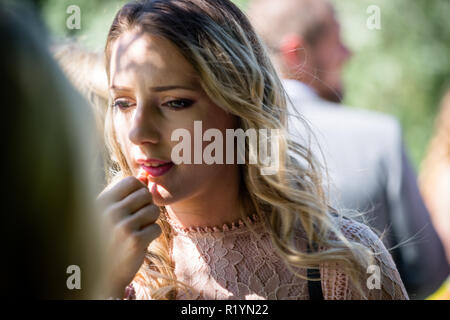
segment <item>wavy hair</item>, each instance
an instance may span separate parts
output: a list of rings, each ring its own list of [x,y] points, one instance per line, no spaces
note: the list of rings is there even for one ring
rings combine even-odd
[[[436,229],[441,237],[446,251],[447,258],[450,263],[450,246],[449,242],[450,238],[447,231],[448,227],[447,219],[450,208],[444,194],[449,189],[442,188],[443,183],[448,180],[448,174],[450,166],[450,88],[448,88],[442,100],[438,116],[435,122],[435,128],[433,137],[428,147],[427,153],[422,165],[421,172],[419,176],[419,183],[425,202],[431,213]]]
[[[429,183],[433,179],[438,178],[434,176],[437,172],[436,167],[443,163],[448,164],[450,163],[450,87],[446,92],[442,100],[440,110],[437,118],[435,122],[435,132],[430,144],[426,159],[425,160],[423,166],[421,179],[424,181],[424,185],[428,185],[431,190],[425,190],[432,195],[433,183]]]
[[[105,118],[108,102],[107,78],[104,63],[104,57],[101,52],[91,51],[84,47],[76,41],[71,40],[66,42],[53,43],[51,47],[51,52],[65,74],[72,84],[84,97],[90,104],[92,108],[98,133],[99,138],[103,135],[104,129]],[[102,162],[105,172],[111,164],[108,160],[108,152],[105,147],[105,143],[100,138],[99,143],[98,162]],[[99,184],[98,188],[104,187],[104,183],[103,179],[99,179]]]
[[[309,148],[293,141],[287,134],[287,97],[277,73],[271,63],[266,49],[254,31],[247,18],[230,0],[149,0],[126,4],[117,14],[109,31],[105,51],[105,60],[108,77],[113,44],[124,32],[141,32],[162,37],[172,42],[198,73],[203,89],[215,104],[239,118],[239,127],[243,129],[278,129],[281,134],[277,136],[280,156],[279,170],[274,175],[261,175],[262,164],[241,164],[242,189],[243,216],[253,212],[264,221],[277,254],[299,277],[306,278],[296,272],[293,268],[317,268],[322,263],[339,263],[344,271],[353,279],[357,287],[365,268],[371,262],[371,255],[365,246],[346,238],[336,223],[321,186],[321,176]],[[173,271],[173,263],[170,258],[171,229],[163,213],[158,220],[164,233],[150,244],[146,258],[134,281],[151,288],[151,297],[157,299],[171,299],[184,287],[176,281]],[[111,168],[109,180],[119,179],[132,174],[118,144],[112,123],[112,111],[110,106],[106,113],[105,134],[108,149],[115,160]],[[294,240],[295,229],[300,226],[303,230],[309,244],[323,249],[307,253],[296,247]],[[249,144],[245,144],[246,155],[250,151]]]

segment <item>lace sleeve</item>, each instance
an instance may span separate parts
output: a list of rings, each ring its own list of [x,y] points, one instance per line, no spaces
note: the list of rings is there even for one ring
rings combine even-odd
[[[338,299],[359,300],[363,299],[376,300],[405,300],[409,299],[408,295],[405,288],[392,257],[378,236],[368,227],[364,225],[348,219],[342,219],[340,224],[343,232],[346,237],[359,242],[372,250],[374,254],[374,264],[367,268],[367,276],[361,279],[360,283],[365,296],[361,295],[349,278],[337,265],[326,265],[322,266],[321,271],[323,275],[323,285],[325,299]]]

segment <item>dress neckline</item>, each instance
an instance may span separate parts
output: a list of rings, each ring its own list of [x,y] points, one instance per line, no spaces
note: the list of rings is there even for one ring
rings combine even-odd
[[[246,230],[249,225],[253,227],[260,225],[262,221],[260,217],[256,214],[239,219],[229,224],[224,224],[221,226],[198,226],[184,227],[179,224],[172,219],[165,213],[164,215],[166,220],[177,234],[188,235],[199,235],[219,233],[223,233],[227,234],[232,232]]]

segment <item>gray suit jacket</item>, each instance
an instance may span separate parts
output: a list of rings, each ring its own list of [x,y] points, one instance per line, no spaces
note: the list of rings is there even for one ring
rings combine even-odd
[[[408,293],[411,299],[422,299],[435,291],[445,280],[450,272],[442,244],[433,226],[418,189],[415,173],[408,160],[402,139],[401,127],[394,118],[380,113],[349,108],[325,101],[317,96],[312,90],[300,82],[292,80],[285,80],[284,85],[292,103],[289,107],[289,131],[295,140],[309,145],[321,164],[328,169],[329,180],[324,180],[324,185],[328,193],[331,204],[338,210],[354,210],[365,212],[369,224],[372,228],[381,232],[386,231],[382,238],[386,247],[390,249]],[[307,121],[315,137],[310,143],[307,133],[298,118],[298,114]]]

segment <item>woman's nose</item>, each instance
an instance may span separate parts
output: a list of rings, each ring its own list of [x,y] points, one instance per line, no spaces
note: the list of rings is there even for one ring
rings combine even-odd
[[[157,125],[157,112],[153,106],[149,105],[138,105],[132,117],[132,123],[131,128],[129,134],[129,138],[131,142],[137,145],[142,145],[147,143],[156,144],[160,141],[160,136]]]

